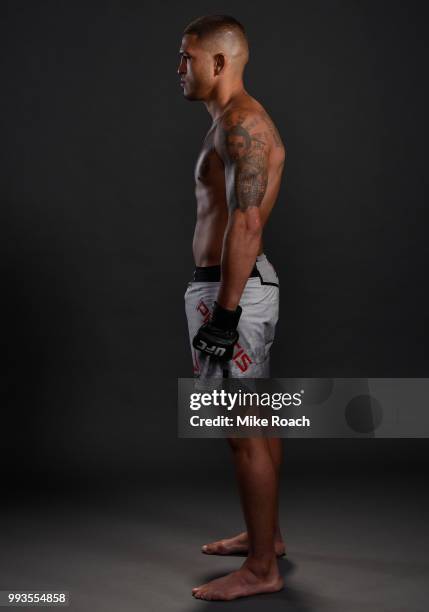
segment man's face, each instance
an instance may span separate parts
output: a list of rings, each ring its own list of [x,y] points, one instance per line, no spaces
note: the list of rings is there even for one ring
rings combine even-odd
[[[180,61],[178,69],[178,73],[185,98],[189,100],[205,100],[209,98],[214,84],[213,63],[213,56],[199,43],[196,35],[185,35],[182,40],[180,51]]]

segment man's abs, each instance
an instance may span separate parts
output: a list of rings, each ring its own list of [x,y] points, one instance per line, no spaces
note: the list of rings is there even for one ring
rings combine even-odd
[[[205,139],[195,169],[195,195],[197,203],[197,216],[193,242],[193,253],[196,266],[202,266],[219,265],[221,256],[223,239],[228,219],[228,214],[225,191],[224,165],[214,149],[213,136],[215,130],[211,129]]]
[[[227,219],[227,214],[215,208],[207,214],[197,216],[197,220],[194,233],[193,244],[193,253],[196,266],[205,266],[218,265],[221,259],[223,238],[225,231]]]

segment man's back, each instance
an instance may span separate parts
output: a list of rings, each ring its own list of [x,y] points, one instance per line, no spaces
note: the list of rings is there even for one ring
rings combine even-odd
[[[285,158],[285,149],[276,127],[260,103],[246,93],[238,96],[213,123],[205,138],[195,169],[195,191],[197,202],[197,219],[193,243],[194,260],[197,266],[219,265],[221,259],[223,240],[233,202],[239,198],[244,199],[251,205],[253,200],[258,200],[258,204],[262,225],[266,222],[276,201],[280,185]],[[237,184],[235,177],[228,173],[229,163],[239,163],[243,169],[241,183]],[[258,254],[262,253],[263,249],[261,240]],[[246,182],[246,171],[249,178]]]

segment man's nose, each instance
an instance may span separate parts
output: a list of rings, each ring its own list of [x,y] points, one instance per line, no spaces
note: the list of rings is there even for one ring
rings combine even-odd
[[[179,74],[177,75],[186,74],[186,63],[183,58],[180,61],[177,72]]]

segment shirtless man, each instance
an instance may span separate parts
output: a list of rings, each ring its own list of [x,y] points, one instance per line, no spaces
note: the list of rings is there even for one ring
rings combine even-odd
[[[248,94],[243,85],[243,71],[248,59],[248,42],[242,25],[232,17],[221,15],[200,17],[188,25],[183,34],[178,72],[185,99],[203,101],[213,121],[206,136],[195,169],[197,216],[193,245],[193,252],[196,266],[193,281],[188,285],[185,300],[195,375],[203,378],[220,376],[260,378],[269,376],[269,354],[278,317],[279,285],[277,274],[263,251],[262,231],[278,195],[285,159],[285,149],[277,130],[261,104]],[[229,600],[258,593],[279,591],[284,585],[278,567],[277,556],[284,554],[285,549],[278,522],[278,483],[282,451],[280,438],[229,438],[235,465],[247,531],[231,538],[204,545],[201,550],[207,554],[248,553],[246,560],[240,569],[193,589],[194,597],[207,600]]]

